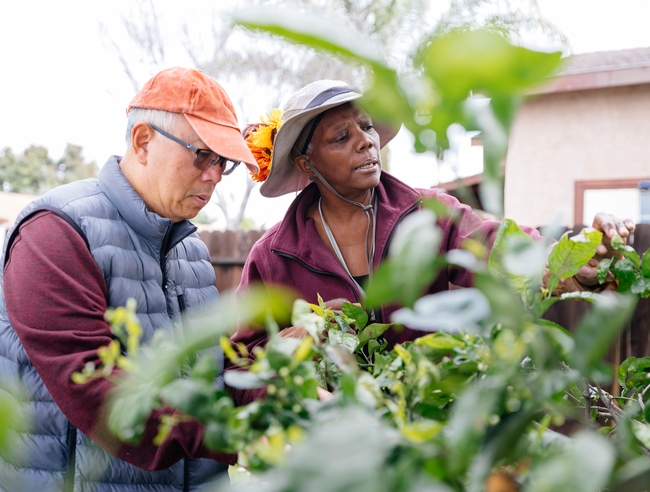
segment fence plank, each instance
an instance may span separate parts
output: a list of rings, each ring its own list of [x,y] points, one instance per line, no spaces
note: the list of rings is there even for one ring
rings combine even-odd
[[[236,288],[240,281],[245,261],[252,247],[259,238],[263,235],[265,231],[202,231],[199,235],[208,248],[212,264],[215,272],[217,289],[221,292]]]
[[[627,343],[622,344],[625,348],[624,358],[632,356],[639,357],[650,355],[650,336],[649,332],[650,318],[650,299],[640,299],[630,324],[629,329],[626,334]],[[631,244],[640,256],[644,254],[650,247],[650,224],[638,224],[632,236]]]

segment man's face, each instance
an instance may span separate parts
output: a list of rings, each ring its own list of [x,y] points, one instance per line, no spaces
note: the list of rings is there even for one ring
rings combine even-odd
[[[148,145],[148,152],[145,187],[148,207],[152,211],[175,222],[195,217],[210,200],[215,187],[222,177],[222,169],[220,165],[216,165],[203,172],[193,165],[195,153],[178,143],[154,131],[153,136]],[[177,117],[170,133],[192,145],[200,149],[208,149],[207,145],[202,141],[184,117]]]

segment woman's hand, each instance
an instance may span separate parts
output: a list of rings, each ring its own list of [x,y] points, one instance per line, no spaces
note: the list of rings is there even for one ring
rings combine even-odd
[[[319,400],[322,401],[326,401],[332,398],[333,398],[333,394],[331,392],[320,387],[317,387],[317,391]]]
[[[291,326],[280,331],[278,335],[284,338],[299,338],[301,339],[306,337],[310,334],[303,328],[299,327]],[[324,302],[324,306],[333,310],[340,313],[342,308],[343,303],[350,302],[344,298],[335,298]],[[326,337],[326,332],[320,335],[324,338]],[[352,303],[358,306],[361,305],[358,303]]]
[[[301,339],[309,336],[308,332],[304,328],[292,326],[283,329],[277,334],[283,338],[297,338]]]
[[[616,216],[601,212],[596,215],[593,222],[592,227],[597,230],[603,232],[603,238],[594,257],[587,264],[583,266],[575,276],[575,279],[581,284],[588,287],[598,286],[599,282],[597,276],[597,266],[602,259],[616,257],[620,259],[623,256],[612,247],[611,241],[614,236],[618,234],[622,238],[624,243],[631,233],[635,228],[633,221],[629,219],[620,219]],[[609,271],[604,283],[614,282],[614,277]]]

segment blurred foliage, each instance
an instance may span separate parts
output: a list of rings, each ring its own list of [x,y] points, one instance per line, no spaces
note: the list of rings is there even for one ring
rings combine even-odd
[[[277,320],[288,314],[292,294],[263,288],[242,295],[238,312],[228,299],[221,302],[219,316],[180,343],[162,331],[150,346],[136,351],[137,325],[132,305],[115,310],[109,315],[123,350],[107,350],[102,358],[105,367],[121,366],[129,375],[120,384],[108,419],[112,430],[123,439],[136,443],[152,410],[169,404],[183,413],[161,422],[157,443],[165,438],[175,423],[190,417],[206,424],[205,441],[209,448],[239,452],[239,463],[259,477],[247,481],[239,477],[236,490],[358,490],[391,491],[398,490],[481,491],[492,472],[504,473],[525,491],[566,490],[590,492],[607,487],[633,492],[645,490],[643,479],[650,470],[650,363],[647,358],[626,360],[617,371],[624,395],[613,397],[599,386],[608,373],[602,362],[614,337],[631,316],[637,296],[609,292],[591,297],[593,307],[572,335],[561,327],[539,317],[546,296],[528,294],[529,279],[538,279],[545,265],[544,257],[528,265],[540,244],[522,240],[522,232],[513,222],[503,221],[490,259],[481,259],[462,249],[435,258],[442,268],[463,265],[477,276],[476,288],[446,292],[424,297],[395,313],[394,319],[424,331],[421,337],[388,350],[383,335],[389,324],[368,323],[367,308],[345,302],[341,312],[300,300],[292,301],[290,325],[304,328],[308,336],[302,339],[279,337]],[[267,388],[263,398],[236,409],[228,392],[214,388],[217,369],[211,356],[196,356],[195,351],[218,343],[215,327],[227,332],[235,328],[238,314],[246,316],[239,322],[264,321],[271,336],[265,348],[256,347],[252,364],[247,349],[222,336],[218,342],[235,369],[224,373],[228,386],[243,389]],[[550,260],[563,259],[562,268],[573,271],[591,259],[579,254],[565,255],[560,240]],[[407,234],[405,241],[396,241],[387,261],[401,260],[412,245]],[[424,225],[416,215],[405,218],[405,230],[428,229],[435,236],[435,219]],[[566,422],[581,429],[568,437],[551,430]],[[105,377],[103,367],[87,369],[84,377]],[[332,391],[333,398],[320,402],[318,398],[318,387]],[[589,243],[590,230],[571,240],[578,245]]]
[[[565,35],[542,15],[537,1],[505,0],[451,0],[449,9],[445,12],[433,31],[432,36],[441,36],[457,29],[487,29],[503,33],[510,41],[516,44],[524,40],[531,42],[537,41],[539,45],[551,44],[558,48],[569,49],[569,42]]]
[[[94,161],[90,162],[85,161],[82,155],[82,147],[68,144],[62,157],[54,161],[45,147],[33,145],[29,147],[21,154],[16,154],[9,148],[5,148],[0,155],[0,184],[5,192],[13,191],[17,193],[42,194],[57,186],[78,180],[97,176],[98,168]]]
[[[515,113],[526,91],[539,84],[544,77],[550,76],[559,65],[562,52],[543,53],[512,45],[501,33],[489,30],[454,29],[444,35],[430,38],[420,46],[413,60],[417,72],[404,78],[381,57],[382,50],[372,39],[339,27],[335,21],[310,13],[298,13],[293,10],[268,6],[234,12],[233,19],[238,25],[281,36],[296,43],[306,44],[328,53],[363,64],[368,68],[372,79],[360,103],[376,121],[397,125],[402,124],[415,136],[415,149],[421,152],[429,150],[441,154],[449,145],[447,130],[455,122],[467,130],[481,131],[484,144],[484,171],[480,191],[481,201],[487,211],[501,216],[503,206],[502,163],[506,152],[509,132]]]
[[[498,147],[486,154],[486,188],[494,189],[494,203],[488,202],[486,206],[491,212],[500,210],[500,161],[506,146],[498,125],[507,124],[512,104],[507,101],[500,102],[498,115],[503,121],[494,122],[491,115],[480,112],[478,108],[461,108],[458,100],[447,105],[421,76],[428,55],[423,48],[442,35],[471,27],[498,32],[511,41],[553,47],[559,51],[569,51],[566,37],[541,14],[536,0],[452,0],[448,10],[438,19],[440,6],[426,0],[253,0],[215,3],[207,25],[201,25],[202,17],[185,20],[178,33],[166,30],[162,12],[152,0],[136,0],[131,11],[122,15],[122,26],[127,42],[119,42],[117,26],[102,25],[100,29],[105,43],[117,56],[135,92],[139,90],[145,80],[175,61],[171,57],[181,45],[192,64],[225,85],[231,98],[241,110],[240,122],[256,123],[261,114],[281,105],[296,90],[318,79],[339,79],[363,89],[372,88],[371,92],[384,99],[389,118],[405,124],[417,137],[417,151],[435,150],[440,156],[447,145],[447,128],[451,121],[466,122],[465,129],[475,130],[474,118],[481,118],[481,127],[494,126],[492,140],[484,146],[489,152],[500,138]],[[217,187],[213,201],[222,209],[227,229],[239,229],[254,182],[247,180],[243,198],[234,202]],[[276,29],[241,29],[247,24],[232,25],[224,11],[234,5],[252,12],[254,28],[260,19]],[[404,93],[395,97],[396,74],[403,78],[399,91]],[[272,34],[291,33],[289,40],[307,42],[295,44]],[[387,155],[382,155],[383,166],[391,167]],[[350,45],[356,49],[344,57],[340,57]],[[417,124],[413,122],[412,108],[418,110]],[[250,87],[263,88],[252,97]],[[452,48],[452,59],[462,53]],[[375,65],[368,63],[367,56],[378,61]],[[472,63],[481,62],[481,57],[473,57]],[[329,39],[340,40],[323,46]],[[545,70],[547,63],[541,63],[540,70]],[[405,98],[413,108],[404,106]],[[462,118],[457,117],[458,113],[468,113]],[[509,76],[504,73],[500,83]]]

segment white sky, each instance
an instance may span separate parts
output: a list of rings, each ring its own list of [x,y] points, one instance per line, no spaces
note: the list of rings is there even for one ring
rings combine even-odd
[[[0,148],[9,147],[19,153],[32,144],[44,145],[55,159],[61,157],[66,143],[82,145],[87,159],[103,163],[110,154],[122,154],[124,147],[125,109],[134,92],[115,55],[102,44],[98,29],[100,20],[110,28],[119,29],[121,15],[129,11],[133,2],[118,0],[103,2],[84,0],[3,0],[0,4]],[[650,46],[650,0],[538,0],[542,13],[568,36],[574,53],[610,50]],[[424,186],[438,182],[438,171],[432,158],[411,155],[409,135],[401,135],[391,144],[392,160],[391,171],[412,185]],[[205,23],[212,6],[224,3],[204,0],[186,0],[182,2],[162,0],[155,2],[167,23],[180,23],[182,19],[201,19],[204,23],[200,29],[210,29]],[[249,214],[260,224],[270,225],[281,217],[282,211],[291,198],[267,200],[254,191]],[[449,0],[433,2],[440,11]],[[271,109],[260,107],[260,114]],[[178,64],[189,63],[179,58]]]

